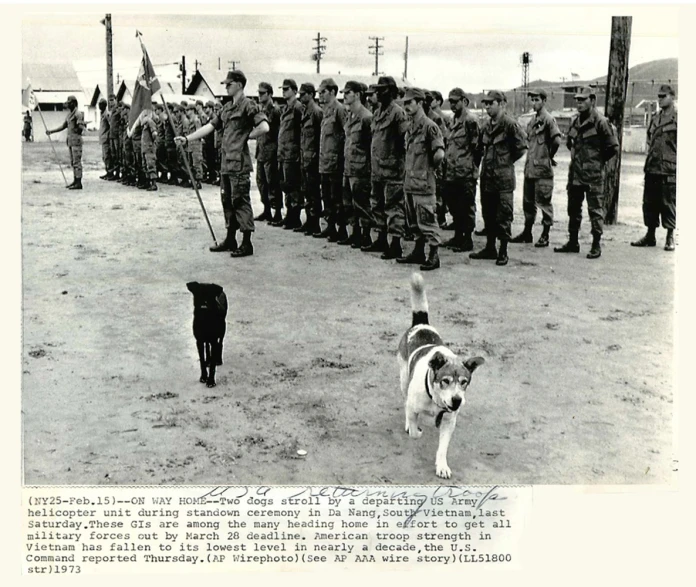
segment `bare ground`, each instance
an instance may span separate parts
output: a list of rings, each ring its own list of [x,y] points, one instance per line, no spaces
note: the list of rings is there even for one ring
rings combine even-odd
[[[403,413],[395,357],[396,343],[410,320],[408,280],[412,268],[380,260],[377,256],[258,224],[253,257],[241,259],[207,252],[211,239],[193,191],[164,185],[156,194],[98,180],[103,171],[96,142],[85,143],[85,190],[66,192],[47,143],[23,145],[23,392],[24,472],[26,484],[441,484],[433,472],[438,433],[428,428],[420,440],[410,440],[403,430]],[[476,372],[448,457],[455,484],[523,484],[664,483],[672,476],[672,390],[674,253],[630,248],[629,241],[641,234],[642,157],[624,155],[619,225],[606,228],[602,259],[589,261],[589,222],[584,223],[581,255],[559,255],[527,245],[511,245],[510,264],[503,268],[448,251],[442,253],[443,269],[425,275],[433,323],[454,350],[485,357],[487,363]],[[210,390],[198,381],[197,355],[191,329],[192,299],[184,284],[192,280],[222,284],[230,302],[223,366],[218,370],[218,386]],[[557,223],[552,234],[552,247],[566,240],[565,188],[567,159],[560,159],[555,192]],[[219,239],[225,235],[217,187],[205,185],[201,193]],[[520,189],[516,194],[515,231],[523,224]],[[66,164],[65,146],[57,147]],[[251,195],[259,211],[258,192]]]

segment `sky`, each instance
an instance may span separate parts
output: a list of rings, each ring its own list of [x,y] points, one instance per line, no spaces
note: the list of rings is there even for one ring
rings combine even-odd
[[[179,6],[151,8],[148,13],[136,13],[137,7],[122,6],[112,14],[115,73],[134,81],[141,54],[135,31],[140,30],[158,75],[170,81],[176,75],[180,58],[185,54],[189,76],[197,59],[205,70],[216,72],[219,61],[226,71],[229,59],[239,62],[238,68],[247,71],[314,72],[316,66],[310,57],[317,33],[326,38],[326,52],[321,63],[321,73],[372,75],[375,57],[369,54],[370,36],[383,36],[379,70],[398,79],[403,74],[405,42],[409,38],[408,79],[415,85],[445,92],[458,85],[471,93],[495,88],[505,90],[522,84],[520,57],[524,51],[531,53],[530,80],[562,81],[575,73],[586,80],[607,74],[612,15],[633,16],[629,66],[657,59],[678,57],[678,8],[646,6],[565,6],[496,6],[484,7],[442,5],[381,7],[285,7],[234,7],[238,14],[230,14],[230,8],[221,6],[200,8],[208,14],[171,14],[186,9]],[[105,27],[99,23],[105,12],[25,14],[22,23],[22,62],[72,63],[87,90],[105,81]]]

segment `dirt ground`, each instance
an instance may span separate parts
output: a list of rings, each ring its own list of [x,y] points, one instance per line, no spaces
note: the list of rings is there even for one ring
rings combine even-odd
[[[442,269],[425,274],[432,321],[452,349],[487,359],[474,376],[448,455],[454,477],[446,482],[435,477],[436,430],[428,427],[419,441],[405,435],[394,349],[410,321],[408,282],[412,267],[266,225],[256,225],[254,257],[239,259],[207,251],[212,241],[193,191],[166,185],[156,194],[97,179],[103,172],[98,144],[91,138],[85,145],[84,191],[66,191],[48,144],[23,145],[23,390],[24,472],[26,484],[566,484],[663,483],[672,476],[672,392],[674,253],[632,248],[628,242],[642,233],[641,201],[643,156],[624,155],[619,225],[606,228],[602,259],[586,260],[590,239],[586,210],[580,255],[560,255],[528,245],[510,245],[510,265],[501,268],[489,261],[471,261],[467,254],[442,251]],[[192,331],[192,297],[184,285],[193,280],[223,285],[230,304],[224,359],[215,389],[198,382],[198,359]],[[566,155],[561,155],[557,169],[552,247],[566,241]],[[219,240],[224,230],[218,188],[206,184],[201,193]],[[514,232],[522,228],[521,168],[519,164]],[[57,145],[67,176],[67,148]],[[257,213],[260,207],[256,188],[251,194]]]

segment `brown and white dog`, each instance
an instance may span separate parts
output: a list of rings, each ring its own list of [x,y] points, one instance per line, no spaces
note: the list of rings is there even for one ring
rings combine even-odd
[[[481,357],[466,359],[456,354],[444,345],[437,331],[429,325],[427,300],[422,276],[415,272],[411,278],[412,325],[403,336],[399,344],[397,356],[400,370],[401,389],[405,399],[405,430],[413,438],[420,438],[422,431],[419,427],[419,417],[426,416],[434,417],[436,427],[440,428],[439,443],[436,456],[436,475],[443,478],[450,478],[451,472],[447,462],[447,453],[451,437],[455,429],[458,410],[465,404],[465,392],[477,367],[485,362]]]

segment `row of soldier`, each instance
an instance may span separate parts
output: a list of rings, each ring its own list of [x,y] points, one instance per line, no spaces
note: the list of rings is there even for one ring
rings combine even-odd
[[[418,263],[424,271],[441,266],[438,253],[446,209],[453,217],[454,236],[443,244],[455,251],[472,251],[476,209],[475,190],[480,179],[480,199],[485,228],[476,233],[487,237],[486,247],[470,255],[471,259],[495,259],[498,266],[507,264],[507,242],[530,243],[537,209],[541,209],[543,232],[534,246],[547,247],[553,219],[552,205],[554,156],[561,143],[561,134],[552,116],[545,110],[546,94],[542,89],[530,93],[535,114],[525,131],[505,110],[505,94],[492,90],[482,102],[490,119],[482,123],[468,110],[469,98],[457,87],[447,96],[454,116],[451,120],[441,113],[442,96],[416,88],[400,90],[392,77],[386,76],[370,87],[358,82],[347,82],[341,93],[332,78],[324,80],[317,90],[311,83],[298,84],[287,78],[281,87],[285,105],[280,109],[273,100],[273,87],[267,83],[258,84],[258,104],[244,96],[245,75],[230,71],[224,83],[233,99],[229,104],[170,105],[173,118],[181,109],[190,126],[174,127],[180,138],[174,138],[163,107],[153,117],[157,122],[151,126],[147,112],[140,127],[164,126],[154,140],[161,155],[160,176],[186,181],[175,145],[177,141],[188,151],[197,181],[202,175],[200,161],[234,179],[249,179],[248,138],[257,138],[256,178],[264,210],[255,220],[252,215],[247,186],[234,180],[221,188],[227,231],[224,242],[210,250],[232,252],[234,257],[253,254],[251,243],[254,220],[368,251],[404,263]],[[604,214],[603,176],[605,163],[618,153],[618,143],[611,125],[595,108],[595,94],[588,88],[575,95],[578,111],[566,138],[571,154],[568,185],[569,241],[556,252],[578,252],[583,199],[587,198],[593,241],[588,258],[600,257]],[[514,163],[525,154],[523,201],[526,228],[513,239],[511,232],[515,180]],[[676,195],[672,204],[668,198],[657,198],[651,214],[644,213],[647,227],[657,216],[668,230],[667,250],[672,250]],[[410,232],[415,240],[414,250],[404,256],[401,243]],[[674,119],[674,168],[657,174],[676,174],[676,115]],[[246,135],[237,136],[241,120],[246,116],[250,121]],[[674,96],[670,86],[663,86],[658,96]],[[153,180],[152,157],[142,156]],[[236,247],[237,229],[244,235],[243,247]],[[650,239],[636,242],[636,246],[654,246]],[[210,155],[203,156],[205,145],[214,145]],[[207,181],[220,181],[209,171]],[[229,127],[231,140],[222,138]],[[676,183],[662,177],[665,186]],[[343,92],[343,104],[336,98]]]

